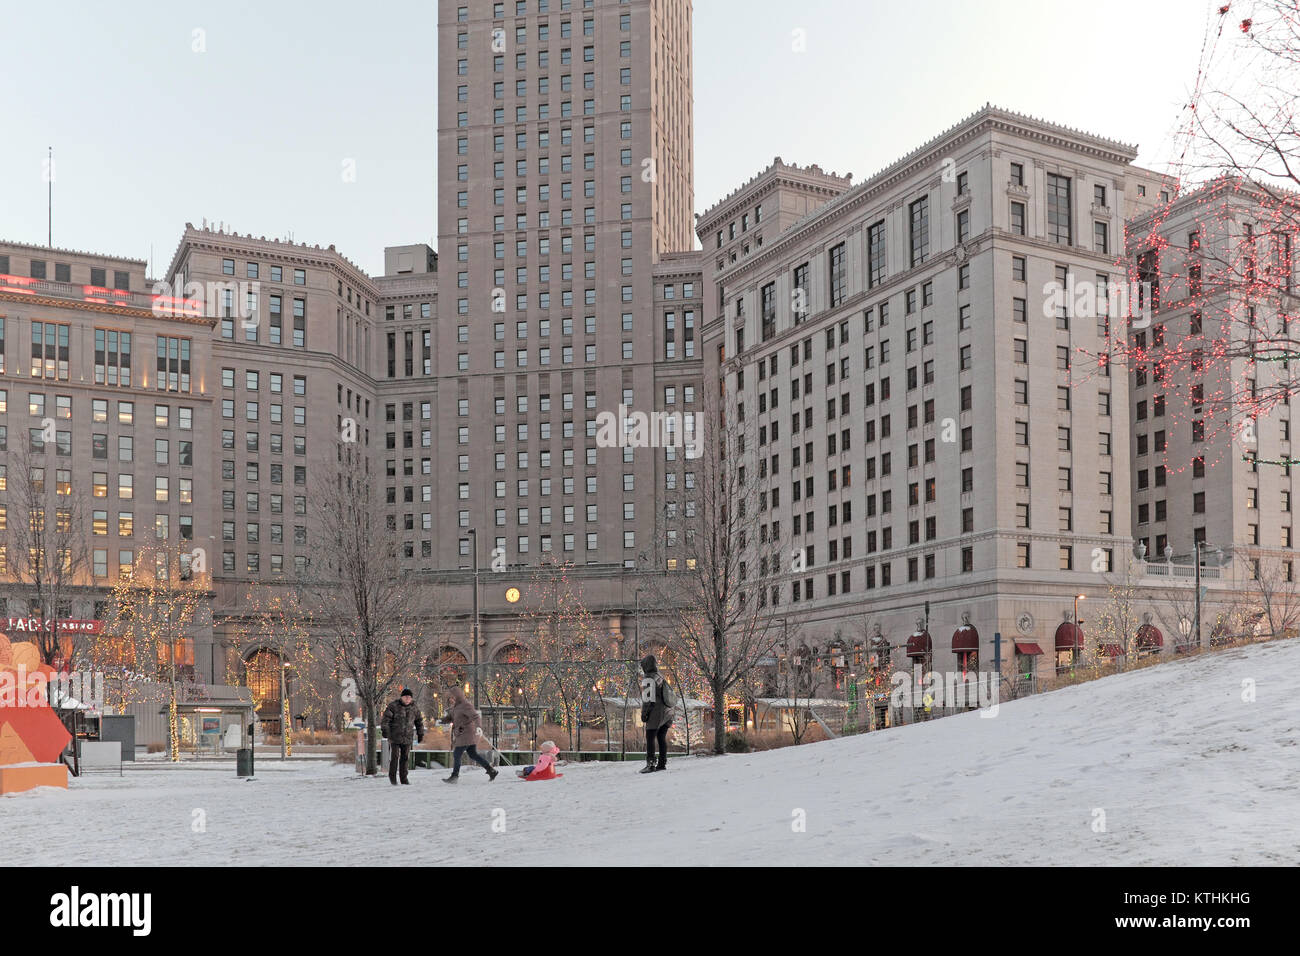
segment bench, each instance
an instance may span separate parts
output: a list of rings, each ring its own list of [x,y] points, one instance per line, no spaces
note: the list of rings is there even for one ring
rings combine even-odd
[[[122,775],[121,741],[82,741],[78,742],[79,752],[78,768],[80,774],[91,772],[108,772],[115,771]]]

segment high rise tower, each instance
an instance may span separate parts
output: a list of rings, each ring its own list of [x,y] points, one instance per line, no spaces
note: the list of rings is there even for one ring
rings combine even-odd
[[[656,455],[650,451],[597,447],[597,416],[623,406],[650,411],[661,405],[655,363],[665,355],[653,270],[662,253],[693,248],[691,16],[690,0],[442,0],[439,12],[438,143],[438,242],[442,264],[434,362],[438,380],[435,416],[434,547],[442,568],[471,562],[469,529],[476,529],[485,566],[493,549],[508,564],[534,565],[547,558],[625,569],[653,561]]]

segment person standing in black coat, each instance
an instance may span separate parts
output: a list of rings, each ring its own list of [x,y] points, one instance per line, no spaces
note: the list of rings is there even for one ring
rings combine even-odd
[[[399,772],[401,784],[409,784],[408,769],[412,738],[417,743],[422,742],[425,732],[422,715],[413,702],[413,692],[408,688],[404,688],[398,698],[387,706],[381,721],[381,733],[389,742],[389,775],[391,784],[397,785]]]
[[[666,770],[667,752],[667,732],[673,721],[673,710],[676,705],[676,696],[657,668],[656,657],[648,655],[640,661],[643,674],[641,682],[642,698],[642,719],[646,729],[646,745],[647,763],[640,773],[647,773]],[[656,764],[656,743],[658,748],[658,759]]]

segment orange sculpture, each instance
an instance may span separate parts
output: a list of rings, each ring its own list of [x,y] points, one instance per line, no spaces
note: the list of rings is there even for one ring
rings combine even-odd
[[[0,635],[0,775],[0,794],[18,792],[42,786],[67,787],[67,768],[58,760],[72,737],[49,705],[47,692],[36,693],[37,689],[44,690],[55,673],[54,668],[41,664],[39,650],[29,642],[11,643],[6,636]]]

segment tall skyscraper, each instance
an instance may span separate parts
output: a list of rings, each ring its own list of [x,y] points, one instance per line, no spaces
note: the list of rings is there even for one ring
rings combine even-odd
[[[664,252],[693,248],[691,6],[689,0],[524,0],[501,2],[443,0],[439,10],[438,146],[438,236],[442,293],[433,354],[439,397],[435,409],[434,545],[438,566],[454,568],[472,563],[470,528],[476,530],[484,567],[492,554],[507,565],[534,565],[549,557],[609,571],[654,564],[654,499],[662,457],[651,450],[597,446],[597,417],[620,407],[650,411],[663,404],[654,363],[665,355],[664,329],[657,318],[655,268]]]

